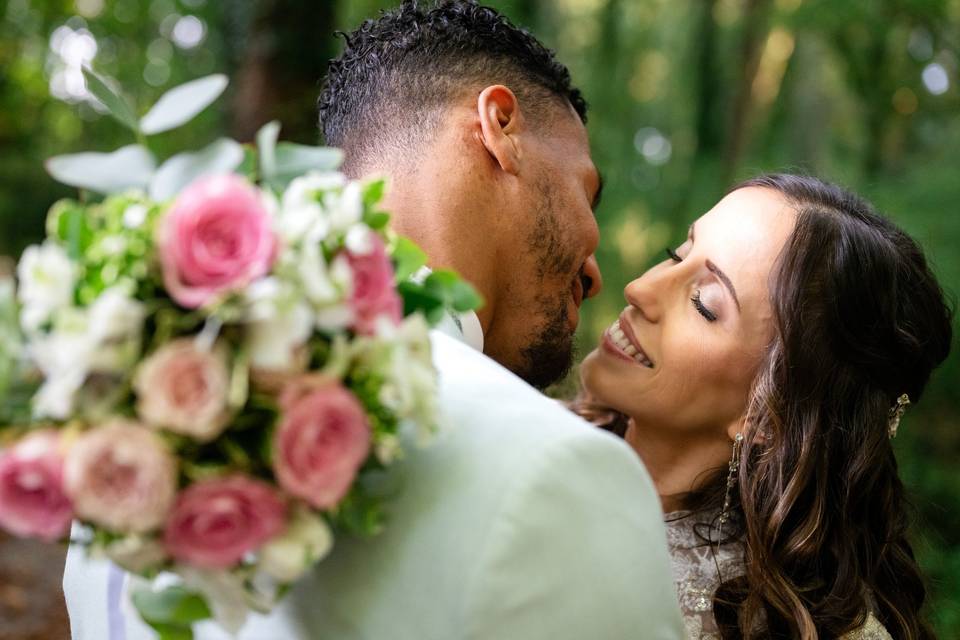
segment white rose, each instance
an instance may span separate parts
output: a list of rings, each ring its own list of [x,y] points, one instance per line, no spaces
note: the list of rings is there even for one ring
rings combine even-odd
[[[135,534],[129,534],[111,542],[103,548],[103,554],[119,566],[133,573],[141,573],[157,567],[166,560],[167,555],[161,543],[156,538]]]
[[[319,244],[311,243],[304,247],[301,255],[301,259],[297,267],[300,282],[309,301],[315,305],[322,307],[344,301],[349,295],[349,291],[352,285],[352,271],[346,259],[341,256],[336,257],[330,265],[327,264]]]
[[[341,187],[346,183],[343,174],[311,172],[292,181],[284,193],[278,216],[277,232],[289,243],[308,242],[321,242],[330,230],[330,221],[320,201],[320,197],[324,192]]]
[[[129,205],[124,211],[123,216],[123,224],[128,229],[136,229],[143,225],[148,216],[148,209],[145,205],[138,203]]]
[[[78,309],[65,309],[57,316],[53,331],[48,335],[35,338],[28,343],[27,354],[44,376],[44,382],[33,399],[33,410],[36,418],[45,417],[60,420],[67,419],[73,410],[76,393],[82,386],[93,363],[98,344],[89,331],[89,323],[87,313]]]
[[[26,331],[36,331],[55,311],[68,306],[72,303],[77,276],[77,267],[70,259],[64,249],[50,240],[41,245],[30,246],[24,252],[17,269],[19,284],[19,298],[23,306],[21,321]]]
[[[247,337],[252,365],[257,368],[278,371],[287,371],[296,367],[296,350],[304,345],[311,334],[314,324],[314,318],[310,308],[302,303],[279,304],[272,316],[256,321],[249,325]]]
[[[397,460],[403,457],[403,452],[400,440],[395,434],[385,434],[379,437],[374,444],[375,454],[378,460],[384,465],[388,466]]]
[[[358,255],[367,255],[372,251],[374,246],[372,238],[373,232],[366,224],[354,224],[347,232],[344,243],[346,248],[351,254]]]
[[[86,371],[73,370],[68,372],[47,378],[32,399],[33,414],[36,419],[47,418],[57,420],[66,420],[73,411],[76,395],[86,379]]]
[[[102,293],[89,308],[89,317],[91,336],[100,341],[107,341],[120,339],[141,334],[145,316],[145,309],[143,304],[129,296],[119,288],[112,288]]]
[[[363,212],[363,200],[361,183],[354,181],[350,181],[338,198],[335,194],[328,194],[324,203],[329,213],[332,230],[343,232],[362,220]]]
[[[206,570],[187,565],[178,565],[175,570],[177,575],[181,578],[184,585],[199,592],[203,596],[210,608],[215,622],[230,634],[235,637],[246,622],[251,604],[241,576],[224,570]]]
[[[436,410],[437,374],[432,361],[432,354],[429,339],[429,328],[421,315],[414,315],[407,318],[400,326],[395,328],[383,327],[380,337],[393,346],[387,373],[387,381],[381,390],[380,401],[402,418],[416,421],[420,428],[421,439],[425,440],[432,433]]]
[[[333,545],[333,536],[331,530],[322,517],[306,508],[301,507],[295,511],[284,533],[270,540],[259,551],[259,568],[264,572],[279,582],[287,583],[295,581],[317,562],[328,554]]]

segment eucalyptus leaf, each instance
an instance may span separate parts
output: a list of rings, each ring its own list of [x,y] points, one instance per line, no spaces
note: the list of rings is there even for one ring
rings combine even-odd
[[[61,183],[106,194],[119,192],[132,188],[147,188],[156,167],[156,162],[152,154],[141,145],[128,145],[110,153],[88,152],[56,156],[48,159],[45,164],[46,169],[51,176]]]
[[[222,74],[213,74],[178,86],[164,93],[139,122],[142,133],[150,135],[173,129],[187,123],[217,99],[228,85],[228,78]]]
[[[212,616],[211,610],[202,596],[181,586],[172,586],[160,591],[155,591],[145,588],[134,591],[132,595],[133,603],[143,619],[149,623],[183,626],[187,626],[195,622],[207,619]]]
[[[117,81],[101,76],[94,72],[90,68],[84,67],[82,72],[86,81],[88,91],[106,107],[110,115],[136,133],[140,131],[138,121],[133,106],[117,87]]]
[[[271,121],[263,126],[256,134],[256,140],[258,151],[260,177],[264,180],[269,181],[276,174],[276,146],[281,126],[278,121]]]
[[[243,148],[239,143],[227,138],[220,138],[200,151],[177,154],[164,162],[156,172],[150,184],[149,194],[151,199],[161,202],[172,198],[184,188],[201,176],[222,173],[228,173],[234,170],[243,162],[244,156]]]
[[[343,161],[343,152],[335,148],[310,146],[287,142],[281,142],[276,145],[276,163],[272,177],[266,178],[268,183],[277,188],[283,188],[295,178],[309,171],[332,171],[337,169]]]

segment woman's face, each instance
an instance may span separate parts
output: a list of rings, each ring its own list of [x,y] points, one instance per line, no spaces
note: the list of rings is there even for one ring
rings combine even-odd
[[[739,430],[750,389],[764,352],[773,335],[772,313],[768,295],[768,277],[795,224],[795,213],[777,191],[749,186],[731,193],[692,225],[687,240],[667,258],[625,287],[626,310],[602,335],[600,346],[585,359],[580,372],[585,389],[596,401],[631,416],[638,429],[670,429],[687,438],[706,434],[727,437]]]

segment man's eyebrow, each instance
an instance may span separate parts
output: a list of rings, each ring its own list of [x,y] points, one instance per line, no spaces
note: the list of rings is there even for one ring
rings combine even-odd
[[[740,304],[734,285],[730,279],[722,270],[709,260],[705,262],[707,269],[716,275],[729,290],[739,311],[741,310]]]
[[[605,182],[602,174],[598,174],[598,187],[593,199],[591,207],[595,212],[597,210],[600,204],[602,198],[602,194],[604,187]]]

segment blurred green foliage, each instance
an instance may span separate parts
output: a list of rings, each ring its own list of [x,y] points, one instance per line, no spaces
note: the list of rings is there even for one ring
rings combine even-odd
[[[621,287],[644,270],[665,246],[678,243],[688,223],[714,204],[735,181],[772,169],[809,171],[858,190],[919,239],[949,293],[960,286],[960,79],[960,0],[488,0],[557,50],[591,103],[590,130],[595,160],[608,182],[598,216],[604,241],[598,256],[605,278],[605,291],[584,309],[579,345],[586,351],[622,305]],[[348,29],[395,2],[391,0],[5,0],[0,11],[0,254],[14,255],[41,236],[46,208],[69,191],[53,182],[42,170],[42,159],[57,153],[112,149],[130,141],[125,131],[84,100],[76,69],[83,60],[138,92],[133,97],[142,110],[170,86],[218,70],[233,78],[226,98],[187,126],[150,145],[161,157],[206,144],[224,133],[249,141],[258,127],[276,117],[284,123],[283,139],[316,143],[314,104],[326,62],[340,47],[333,30]],[[960,638],[960,476],[954,468],[960,449],[960,355],[955,354],[934,377],[925,399],[908,412],[896,444],[904,478],[912,490],[919,515],[918,552],[931,586],[930,615],[942,638]]]

